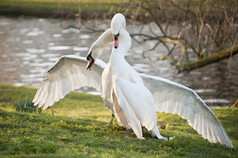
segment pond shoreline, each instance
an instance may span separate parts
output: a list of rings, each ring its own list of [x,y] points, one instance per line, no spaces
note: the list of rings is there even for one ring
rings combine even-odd
[[[103,10],[93,9],[87,9],[83,8],[78,10],[74,8],[75,9],[59,8],[60,9],[34,8],[15,7],[7,6],[0,6],[0,15],[3,16],[16,17],[23,16],[27,17],[46,18],[67,19],[80,19],[84,20],[99,19],[111,19],[115,14],[119,12],[123,13],[126,18],[132,20],[139,21],[146,24],[151,22],[155,19],[153,17],[148,16],[150,15],[137,13],[136,15],[131,12],[125,12],[123,8],[115,9],[116,10],[107,9]],[[170,14],[169,19],[174,21],[171,23],[175,23],[184,19],[185,14],[182,14],[178,15],[176,11],[171,11]],[[206,20],[211,20],[217,15],[211,12],[206,18],[208,19]],[[160,15],[155,15],[157,19],[163,23],[167,21]],[[194,19],[193,15],[185,15],[187,16],[187,20],[190,19],[190,20]],[[222,16],[220,20],[224,20]]]
[[[121,12],[119,11],[100,11],[94,10],[96,11],[88,10],[81,10],[80,12],[75,10],[65,9],[45,9],[31,8],[33,9],[27,8],[20,8],[4,7],[0,7],[0,16],[17,17],[21,16],[26,17],[45,18],[65,19],[79,19],[83,20],[100,19],[111,19],[117,12]],[[143,15],[137,15],[139,16],[135,19],[133,20],[140,21],[142,20],[140,19],[145,19],[147,20],[143,22],[150,22],[152,21]],[[127,14],[123,13],[126,17],[128,19],[132,19],[130,14],[128,12]]]
[[[73,19],[77,18],[77,15],[79,15],[79,12],[71,10],[61,10],[43,9],[34,9],[16,8],[4,7],[0,7],[0,15],[13,17],[24,16],[31,17],[46,18],[50,18],[69,19]],[[80,16],[81,19],[87,19],[89,18],[88,14],[94,15],[94,17],[99,17],[97,18],[103,17],[103,16],[105,13],[105,11],[101,11],[100,13],[94,13],[91,11],[81,11]],[[113,15],[114,13],[110,14]],[[95,16],[96,15],[98,16]]]

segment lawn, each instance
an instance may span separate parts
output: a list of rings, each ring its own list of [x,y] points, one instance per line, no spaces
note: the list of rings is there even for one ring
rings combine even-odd
[[[7,157],[11,156],[16,157],[238,157],[238,152],[218,144],[210,143],[199,135],[180,116],[162,113],[158,113],[158,125],[163,124],[167,125],[166,130],[160,130],[163,136],[174,136],[176,138],[170,141],[160,140],[151,137],[148,133],[144,131],[145,140],[138,140],[134,133],[118,126],[114,120],[113,128],[108,127],[108,123],[110,119],[111,115],[110,111],[104,107],[102,100],[100,96],[95,96],[83,93],[72,92],[63,99],[54,105],[54,118],[52,115],[52,109],[50,108],[40,113],[17,112],[13,107],[13,99],[16,103],[23,99],[32,99],[37,89],[26,87],[18,87],[4,84],[0,84],[0,153],[1,157]],[[235,148],[238,149],[238,109],[233,109],[228,108],[224,109],[212,109],[222,123],[230,138]]]

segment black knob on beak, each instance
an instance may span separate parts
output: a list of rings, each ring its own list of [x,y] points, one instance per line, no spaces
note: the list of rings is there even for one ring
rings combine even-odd
[[[90,58],[94,58],[92,56],[92,52],[90,52],[86,58],[88,61]]]

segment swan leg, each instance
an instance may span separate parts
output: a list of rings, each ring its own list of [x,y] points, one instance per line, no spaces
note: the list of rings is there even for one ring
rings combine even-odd
[[[108,128],[113,128],[113,123],[115,116],[112,112],[112,116],[110,121],[108,125]]]

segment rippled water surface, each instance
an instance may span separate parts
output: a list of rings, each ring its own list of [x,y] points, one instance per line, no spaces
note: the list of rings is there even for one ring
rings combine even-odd
[[[72,20],[45,19],[33,18],[18,18],[0,17],[0,82],[18,85],[24,85],[38,87],[42,79],[44,74],[57,60],[60,56],[65,55],[73,54],[82,56],[86,56],[88,50],[93,41],[99,36],[101,32],[90,32],[90,30],[80,30],[73,28],[64,29],[68,26],[73,25],[77,26],[79,24]],[[166,50],[162,47],[159,47],[152,52],[148,53],[146,58],[143,58],[141,54],[144,49],[152,48],[153,44],[151,41],[143,44],[132,41],[132,47],[126,56],[127,61],[139,72],[162,77],[179,83],[194,89],[209,106],[230,106],[238,97],[238,57],[237,55],[229,59],[223,60],[219,62],[194,71],[190,73],[185,73],[177,74],[175,69],[169,63],[169,61],[157,61],[156,58],[166,54]],[[139,31],[139,26],[132,24],[128,24],[128,33]],[[109,21],[99,21],[97,27],[105,30],[109,25]],[[109,57],[111,46],[105,48],[105,52],[102,58],[107,62]],[[84,22],[95,27],[95,23],[90,22]]]

